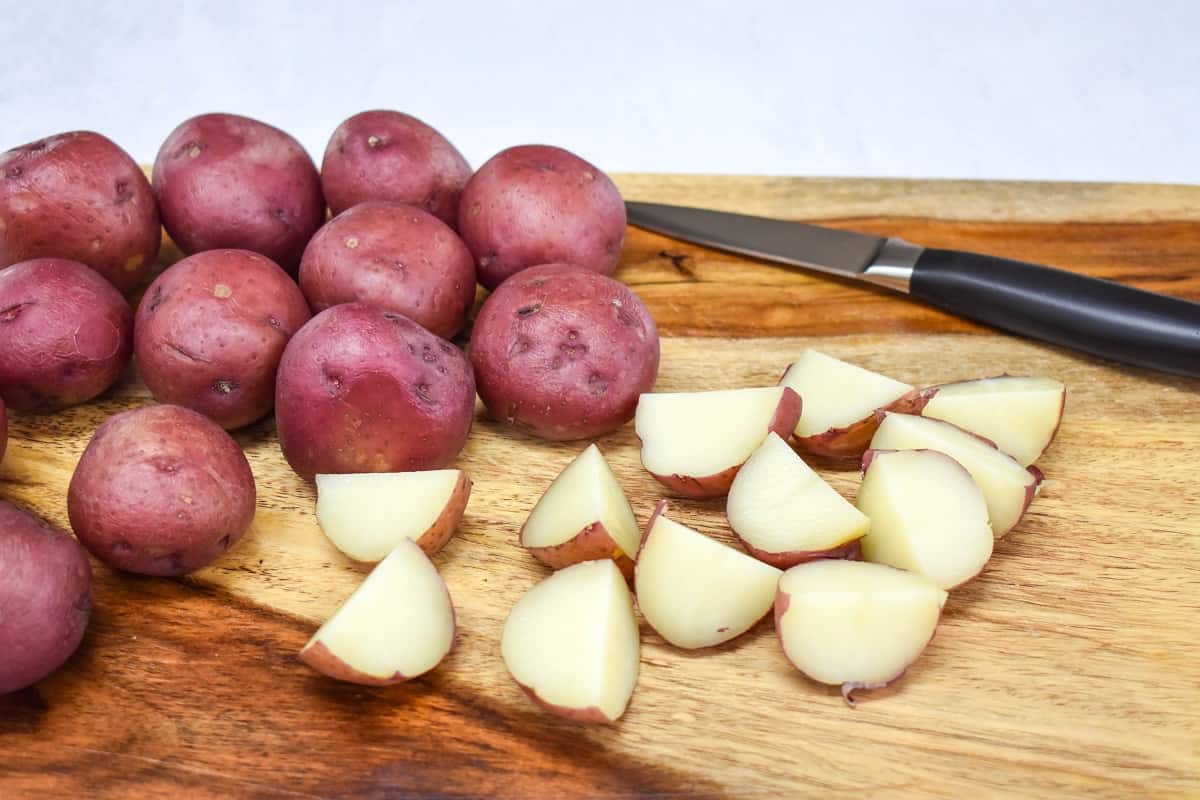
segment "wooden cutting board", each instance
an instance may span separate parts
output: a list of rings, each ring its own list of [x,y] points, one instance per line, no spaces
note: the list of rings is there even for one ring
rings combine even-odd
[[[630,229],[619,275],[645,299],[665,336],[659,390],[769,385],[803,348],[811,346],[918,385],[1008,372],[1050,374],[1070,385],[1066,416],[1058,439],[1040,463],[1050,480],[1021,525],[1000,543],[983,576],[953,594],[934,642],[896,688],[866,695],[856,709],[790,668],[779,651],[770,619],[726,646],[699,653],[674,650],[643,624],[642,675],[627,716],[611,727],[584,727],[540,713],[507,677],[498,653],[499,630],[510,606],[547,571],[516,546],[517,529],[542,490],[582,444],[548,444],[511,433],[480,417],[460,462],[476,485],[460,534],[436,558],[459,610],[460,632],[452,655],[433,673],[405,685],[376,690],[336,683],[308,670],[295,656],[313,630],[353,589],[363,575],[327,543],[313,520],[314,490],[286,469],[270,420],[239,433],[259,484],[259,511],[250,534],[218,563],[182,581],[122,576],[96,564],[96,610],[84,644],[64,669],[34,688],[0,699],[0,797],[287,796],[766,796],[1198,796],[1200,784],[1200,382],[1125,368],[989,331],[881,291],[744,260]],[[1073,269],[1200,301],[1200,187],[737,178],[629,175],[618,180],[628,198],[693,204],[827,222],[935,246],[968,248]],[[48,417],[16,416],[9,454],[0,469],[0,494],[66,526],[65,487],[93,428],[109,414],[151,401],[133,373],[97,402]],[[641,469],[631,424],[600,441],[642,521],[664,491]],[[676,518],[729,541],[721,501],[676,501]],[[837,488],[852,497],[859,476],[843,464],[813,462]]]

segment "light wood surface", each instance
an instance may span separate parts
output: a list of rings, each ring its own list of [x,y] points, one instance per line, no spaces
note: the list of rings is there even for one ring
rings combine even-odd
[[[1200,382],[1120,367],[983,329],[880,291],[731,257],[631,229],[619,275],[647,301],[665,336],[659,390],[772,385],[788,362],[809,345],[917,385],[1009,372],[1057,376],[1070,386],[1061,435],[1039,463],[1049,480],[1022,523],[1000,543],[983,576],[952,594],[934,642],[899,684],[847,708],[835,688],[813,684],[791,668],[781,654],[769,619],[730,644],[705,652],[676,651],[643,624],[642,674],[628,714],[614,727],[584,727],[544,715],[509,680],[499,656],[499,631],[509,607],[547,571],[517,545],[517,530],[543,488],[584,444],[549,444],[511,433],[480,416],[460,463],[476,483],[459,535],[436,558],[457,605],[460,635],[452,655],[434,672],[407,685],[375,690],[335,683],[309,671],[295,656],[314,628],[355,588],[363,573],[326,542],[313,518],[314,488],[289,473],[268,420],[239,433],[259,485],[259,510],[251,533],[218,563],[180,582],[119,575],[97,564],[96,611],[84,645],[63,670],[32,689],[0,699],[0,796],[324,796],[985,797],[995,796],[1182,797],[1200,794]],[[1200,187],[776,179],[619,175],[626,196],[810,219],[1062,266],[1200,300]],[[91,432],[109,413],[151,401],[133,372],[99,401],[49,417],[15,416],[0,494],[66,526],[65,488]],[[643,522],[664,492],[641,468],[631,424],[599,441]],[[673,502],[677,518],[728,542],[722,500]],[[812,461],[837,489],[852,497],[859,476],[843,463]]]

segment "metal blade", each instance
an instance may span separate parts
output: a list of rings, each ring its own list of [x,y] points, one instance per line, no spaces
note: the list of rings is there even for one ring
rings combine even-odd
[[[686,241],[767,260],[790,264],[845,277],[859,277],[875,259],[885,242],[884,238],[796,222],[688,207],[629,201],[626,205],[629,222],[640,227]]]

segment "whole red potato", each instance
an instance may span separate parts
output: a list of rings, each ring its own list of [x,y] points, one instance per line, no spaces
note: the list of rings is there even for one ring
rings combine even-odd
[[[181,405],[203,414],[227,429],[235,429],[260,419],[273,408],[276,369],[288,339],[311,317],[301,290],[277,264],[249,250],[210,250],[184,258],[163,272],[149,287],[136,313],[134,339],[138,370],[157,401]]]
[[[180,124],[166,139],[158,152],[151,179],[166,230],[184,253],[226,248],[248,249],[266,256],[294,274],[306,243],[325,220],[325,204],[316,167],[299,142],[283,131],[256,120],[231,114],[215,113],[194,117]]]
[[[192,410],[172,405],[153,405],[115,414],[98,427],[74,470],[68,491],[68,514],[77,538],[92,554],[116,569],[148,575],[179,576],[211,563],[243,536],[255,514],[255,483],[248,463],[238,444],[214,422]]]
[[[139,165],[115,143],[96,132],[80,131],[56,135],[14,148],[0,155],[0,268],[34,258],[63,258],[85,263],[124,293],[140,285],[153,267],[161,242],[159,215],[153,192]]]
[[[437,469],[447,466],[461,451],[472,425],[475,389],[470,363],[459,349],[400,314],[359,303],[336,305],[318,314],[290,339],[281,361],[276,384],[276,419],[279,441],[286,460],[299,475],[309,480],[319,473],[387,472]]]
[[[92,399],[115,383],[132,352],[133,314],[125,298],[107,281],[81,262],[49,258],[26,261],[0,270],[0,397],[14,410],[48,413]]]
[[[362,302],[405,315],[441,338],[450,338],[462,328],[475,297],[475,271],[472,256],[456,233],[438,218],[414,206],[376,201],[359,204],[338,215],[318,231],[306,248],[299,271],[299,285],[315,313],[341,303]]]
[[[69,534],[6,502],[0,500],[0,695],[30,686],[59,668],[77,648],[85,632],[91,612],[92,571],[90,563],[82,547]]]
[[[453,227],[456,222],[459,198],[471,174],[470,166],[458,150],[438,131],[410,115],[388,110],[373,110],[359,113],[342,122],[334,132],[326,148],[321,169],[322,188],[334,216],[362,202],[377,200],[398,202],[421,207]]]
[[[657,327],[643,303],[627,286],[613,279],[569,264],[548,264],[527,269],[503,282],[485,301],[474,323],[469,351],[480,396],[493,418],[545,439],[564,440],[594,437],[614,430],[634,416],[640,394],[651,391],[657,375],[660,353]]]
[[[626,224],[626,210],[620,192],[604,172],[562,148],[540,145],[512,147],[495,155],[473,175],[461,195],[457,228],[476,260],[479,282],[491,290],[522,269],[546,263],[567,262],[608,276],[615,270],[622,250]]]

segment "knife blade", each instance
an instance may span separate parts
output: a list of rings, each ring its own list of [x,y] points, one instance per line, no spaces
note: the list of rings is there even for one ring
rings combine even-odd
[[[894,237],[880,237],[792,221],[665,204],[626,201],[629,223],[667,236],[747,256],[867,282],[898,291],[958,315],[1010,332],[1130,365],[1200,378],[1200,304],[1055,268],[971,252],[925,248]]]

